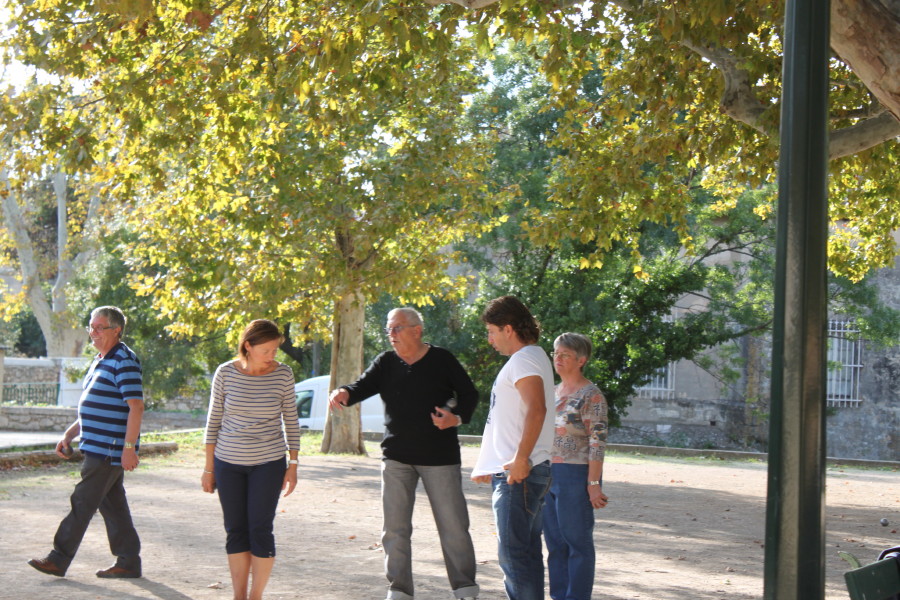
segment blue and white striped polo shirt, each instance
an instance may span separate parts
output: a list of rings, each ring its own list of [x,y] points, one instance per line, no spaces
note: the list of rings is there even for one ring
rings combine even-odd
[[[98,356],[91,365],[83,381],[83,389],[78,408],[78,416],[81,428],[81,438],[80,449],[84,452],[110,459],[111,464],[120,466],[129,412],[128,399],[143,399],[141,364],[135,353],[123,343],[119,342],[102,358]]]

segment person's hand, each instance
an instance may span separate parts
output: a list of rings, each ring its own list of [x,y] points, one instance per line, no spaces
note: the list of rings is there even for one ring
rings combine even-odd
[[[598,508],[602,508],[606,506],[608,502],[608,497],[604,494],[600,485],[588,485],[587,488],[591,505],[594,509]]]
[[[139,460],[135,448],[127,448],[123,449],[121,461],[123,469],[127,471],[133,471],[138,466]]]
[[[431,413],[431,417],[434,425],[439,429],[443,430],[452,427],[458,427],[461,423],[461,418],[446,408],[440,407],[435,407],[435,412]]]
[[[329,405],[332,410],[337,409],[342,409],[346,407],[349,400],[349,394],[345,388],[337,388],[330,393],[329,400]]]
[[[57,444],[55,448],[55,452],[60,458],[67,459],[71,458],[73,451],[71,447],[71,440],[67,440],[66,438],[62,438]]]
[[[492,479],[492,475],[480,475],[478,476],[472,476],[471,479],[474,483],[481,484],[487,484],[491,483]]]
[[[531,467],[530,461],[526,458],[516,457],[512,462],[503,465],[504,470],[508,472],[507,481],[510,485],[522,482],[527,478],[530,473]]]
[[[215,477],[214,473],[205,469],[201,477],[201,486],[203,491],[209,493],[213,493],[216,488]]]
[[[297,465],[290,464],[288,467],[285,474],[282,488],[285,497],[291,494],[296,487],[298,481],[297,470]]]

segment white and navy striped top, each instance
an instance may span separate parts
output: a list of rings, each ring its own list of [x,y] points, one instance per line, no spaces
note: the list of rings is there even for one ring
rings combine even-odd
[[[273,372],[263,375],[248,375],[240,372],[232,360],[219,366],[213,377],[205,440],[206,444],[215,444],[215,457],[228,463],[248,466],[262,464],[284,457],[286,448],[290,450],[299,450],[300,431],[295,399],[293,372],[287,365],[279,364]]]
[[[111,464],[120,466],[130,408],[126,401],[132,399],[143,400],[141,364],[135,353],[120,341],[102,357],[98,355],[91,365],[82,383],[83,389],[78,408],[81,440],[80,448],[83,452],[110,459]]]

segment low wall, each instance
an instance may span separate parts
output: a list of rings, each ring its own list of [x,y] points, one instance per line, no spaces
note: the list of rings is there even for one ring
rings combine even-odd
[[[59,361],[47,358],[42,359],[28,358],[14,358],[6,357],[4,361],[4,383],[55,383],[59,381]]]
[[[14,431],[63,431],[77,419],[77,409],[73,407],[37,407],[15,406],[0,406],[0,429]],[[144,415],[142,426],[144,432],[205,427],[206,414],[195,413],[160,411],[147,411]]]

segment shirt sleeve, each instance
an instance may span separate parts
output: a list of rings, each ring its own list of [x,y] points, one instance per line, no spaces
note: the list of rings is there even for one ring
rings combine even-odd
[[[386,353],[383,353],[377,356],[356,382],[348,385],[339,386],[347,390],[349,394],[348,406],[351,406],[364,400],[381,392],[380,388],[383,370],[383,363],[385,359]]]
[[[510,379],[513,384],[529,376],[537,376],[542,377],[542,370],[538,360],[537,354],[533,352],[524,352],[520,351],[514,355],[515,360],[510,359],[510,368],[511,366]]]
[[[588,461],[600,461],[604,460],[608,431],[608,408],[606,398],[598,388],[594,387],[588,392],[589,395],[582,407],[582,418],[588,437]]]
[[[282,393],[282,416],[288,448],[290,450],[299,451],[300,447],[300,429],[299,425],[293,374],[289,367],[285,366],[288,373],[286,377],[286,383]]]
[[[130,358],[125,358],[117,362],[114,380],[122,396],[123,400],[136,399],[143,400],[142,381],[142,371],[140,363]]]
[[[479,398],[477,389],[471,379],[464,367],[452,353],[447,351],[447,363],[451,384],[455,392],[457,401],[456,413],[461,417],[463,423],[468,423],[474,413]]]
[[[217,439],[224,412],[224,377],[221,364],[213,376],[207,422],[205,437],[205,444],[213,444],[217,443]]]

